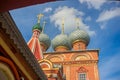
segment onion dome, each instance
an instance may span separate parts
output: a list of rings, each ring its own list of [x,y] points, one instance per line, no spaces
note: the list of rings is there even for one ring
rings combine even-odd
[[[41,34],[39,35],[39,39],[40,43],[41,43],[45,44],[43,45],[46,46],[46,51],[50,46],[51,42],[49,36],[44,33],[44,29],[46,22],[44,21],[43,25],[43,29]]]
[[[46,46],[47,50],[50,46],[51,42],[49,36],[43,33],[41,33],[39,37],[40,44],[41,43],[42,43]]]
[[[32,30],[36,30],[35,29],[42,31],[42,26],[41,28],[40,23],[37,23],[37,24],[33,26]]]
[[[52,46],[54,50],[58,47],[62,46],[67,48],[69,51],[71,48],[70,42],[67,35],[65,34],[64,33],[64,24],[62,22],[62,29],[61,34],[57,35],[52,41]]]
[[[71,44],[72,44],[76,41],[81,41],[85,42],[86,45],[88,45],[90,40],[90,38],[87,32],[83,30],[80,30],[78,27],[78,29],[72,32],[69,36]]]
[[[83,30],[79,29],[79,25],[80,21],[79,18],[76,18],[77,24],[77,29],[70,34],[69,37],[71,44],[72,44],[77,41],[81,41],[85,43],[87,47],[88,43],[89,45],[90,38],[87,32]]]
[[[41,35],[40,33],[39,39],[40,43],[43,43],[46,48],[46,51],[50,46],[51,42],[49,36],[43,33],[45,24],[47,22],[44,21],[43,25],[43,29]]]
[[[41,43],[43,43],[47,48],[47,50],[50,46],[51,42],[49,36],[43,33],[41,33],[39,37],[40,44]]]
[[[71,48],[69,40],[67,35],[63,34],[59,34],[61,35],[57,35],[52,41],[52,46],[55,51],[55,47],[56,48],[60,46],[63,46],[69,49],[70,51]]]

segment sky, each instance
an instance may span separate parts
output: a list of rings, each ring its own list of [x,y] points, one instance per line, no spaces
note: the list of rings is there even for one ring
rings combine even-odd
[[[37,15],[41,13],[45,15],[43,16],[45,17],[41,18],[40,24],[42,25],[44,20],[45,21],[47,22],[45,27],[44,32],[46,34],[50,37],[51,40],[57,35],[61,33],[61,27],[63,17],[64,19],[64,26],[65,34],[69,35],[72,31],[76,29],[76,18],[79,18],[80,29],[87,31],[90,36],[90,42],[88,46],[88,49],[98,49],[100,50],[99,55],[99,66],[100,80],[120,80],[120,3],[119,1],[115,1],[97,0],[67,0],[63,1],[60,1],[52,2],[30,6],[13,10],[9,11],[12,16],[16,24],[24,38],[26,42],[28,42],[32,35],[32,28],[37,22]],[[53,51],[53,50],[50,46],[50,48],[48,51],[48,52]]]

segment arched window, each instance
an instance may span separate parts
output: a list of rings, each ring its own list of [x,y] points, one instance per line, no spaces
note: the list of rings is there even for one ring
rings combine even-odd
[[[78,74],[78,80],[87,80],[87,74],[88,70],[87,70],[83,67],[81,67],[77,70]]]

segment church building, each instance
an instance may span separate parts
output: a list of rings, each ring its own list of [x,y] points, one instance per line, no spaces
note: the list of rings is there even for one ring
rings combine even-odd
[[[64,21],[60,21],[63,23],[61,24],[62,28],[61,33],[57,35],[56,36],[53,40],[50,40],[49,36],[48,35],[44,33],[44,31],[45,21],[41,27],[40,19],[43,15],[41,14],[39,15],[38,16],[38,23],[34,26],[33,27],[32,32],[33,30],[33,34],[31,38],[28,43],[28,45],[33,54],[36,58],[40,66],[46,75],[48,79],[49,80],[99,80],[98,59],[99,61],[99,50],[97,49],[87,49],[87,45],[88,46],[90,41],[90,37],[87,32],[81,29],[80,28],[79,22],[77,18],[76,25],[77,23],[77,25],[73,32],[72,32],[68,35],[64,33]],[[51,44],[54,51],[52,52],[46,52],[50,46]]]

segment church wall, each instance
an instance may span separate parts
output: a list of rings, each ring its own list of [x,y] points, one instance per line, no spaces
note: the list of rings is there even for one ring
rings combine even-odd
[[[68,61],[74,61],[76,57],[77,58],[78,56],[78,60],[80,56],[81,59],[79,60],[83,59],[81,60],[98,60],[98,51],[96,50],[91,50],[89,51],[76,51],[64,52],[60,52],[48,53],[44,53],[44,58],[46,58],[50,60],[52,60],[52,62],[56,62],[60,61],[58,62],[65,61],[63,62]],[[59,60],[58,61],[58,59],[59,59]]]
[[[66,80],[79,80],[79,73],[78,71],[80,67],[84,67],[85,68],[87,72],[86,71],[87,76],[87,79],[90,80],[99,80],[98,73],[97,74],[98,70],[97,66],[98,58],[98,50],[85,50],[81,51],[74,51],[64,52],[60,52],[48,53],[44,54],[44,57],[49,60],[55,64],[62,64],[63,66],[63,71],[65,72],[63,72],[66,76]]]
[[[66,75],[66,80],[78,80],[78,74],[80,73],[77,72],[80,67],[83,67],[87,70],[86,74],[87,72],[87,80],[89,77],[89,80],[99,80],[97,72],[96,73],[95,69],[97,70],[97,68],[93,69],[95,68],[93,67],[97,64],[95,63],[91,63],[89,64],[75,64],[63,65],[64,72]],[[95,79],[95,77],[96,77],[96,78]]]

